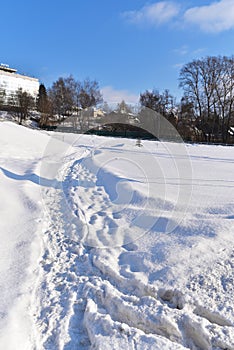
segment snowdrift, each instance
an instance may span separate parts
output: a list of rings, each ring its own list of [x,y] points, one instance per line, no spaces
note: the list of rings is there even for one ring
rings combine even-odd
[[[80,349],[206,349],[234,349],[233,271],[234,261],[233,241],[234,199],[234,148],[221,146],[189,145],[143,141],[143,147],[138,148],[134,140],[120,139],[83,135],[68,135],[36,131],[8,122],[0,123],[0,148],[1,213],[0,228],[1,241],[0,276],[0,344],[2,349]]]

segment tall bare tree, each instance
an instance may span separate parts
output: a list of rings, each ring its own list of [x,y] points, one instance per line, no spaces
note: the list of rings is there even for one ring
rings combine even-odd
[[[61,77],[56,81],[52,84],[52,86],[49,90],[49,97],[51,101],[53,108],[53,113],[57,115],[59,120],[60,121],[61,121],[66,117],[70,116],[72,114],[72,110],[75,103],[74,98],[74,93],[73,86],[71,82],[73,83],[73,79],[71,75],[70,77],[66,78]]]
[[[200,60],[195,60],[187,64],[181,69],[180,76],[180,82],[179,87],[183,88],[184,90],[185,95],[188,101],[190,101],[193,105],[199,117],[202,118],[202,109],[203,111],[202,104],[203,106],[202,95],[201,83],[200,72]]]
[[[140,104],[145,107],[149,108],[159,113],[165,117],[167,118],[174,111],[175,105],[176,104],[175,99],[169,91],[168,89],[164,90],[161,94],[159,91],[155,89],[151,91],[147,90],[144,93],[140,94]]]
[[[11,107],[11,112],[12,112],[14,116],[18,117],[19,124],[22,124],[22,121],[28,119],[30,115],[30,111],[34,109],[35,107],[35,101],[34,97],[27,92],[22,90],[22,88],[19,88],[15,93],[9,97],[8,103]]]
[[[219,115],[223,143],[227,141],[228,131],[230,124],[231,119],[234,113],[234,57],[229,58],[224,56],[225,57],[219,58],[219,65],[217,70],[216,68],[217,83],[215,87],[216,101],[217,99],[216,108],[217,112]]]
[[[83,109],[84,109],[96,106],[100,103],[103,102],[102,94],[101,94],[98,82],[94,79],[93,81],[88,78],[83,81],[78,81],[77,84],[77,94],[79,106]]]
[[[151,91],[147,90],[143,93],[140,94],[140,104],[143,106],[153,110],[160,113],[162,112],[161,103],[161,97],[158,90],[154,89]]]

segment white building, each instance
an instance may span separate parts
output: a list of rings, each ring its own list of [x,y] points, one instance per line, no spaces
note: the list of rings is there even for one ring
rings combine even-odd
[[[0,89],[4,89],[6,93],[6,97],[8,97],[13,94],[20,88],[24,91],[28,92],[29,93],[34,97],[36,97],[38,93],[39,89],[39,81],[38,79],[23,75],[17,74],[17,70],[11,68],[10,69],[8,65],[2,64],[0,66]]]

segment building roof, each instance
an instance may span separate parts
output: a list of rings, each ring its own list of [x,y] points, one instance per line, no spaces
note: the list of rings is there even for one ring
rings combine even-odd
[[[18,71],[17,70],[9,67],[9,65],[3,64],[1,62],[0,66],[0,70],[10,73],[14,73]]]
[[[30,80],[32,81],[39,82],[38,78],[28,77],[30,76],[22,75],[17,73],[16,74],[17,70],[9,68],[9,69],[3,67],[3,70],[1,65],[0,64],[0,76],[8,76],[12,78],[18,78],[26,80]]]

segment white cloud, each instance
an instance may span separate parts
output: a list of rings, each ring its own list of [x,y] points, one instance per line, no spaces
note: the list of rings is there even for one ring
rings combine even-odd
[[[130,11],[126,12],[123,14],[124,16],[129,22],[137,24],[142,24],[159,25],[168,22],[179,14],[179,5],[173,2],[169,1],[162,1],[153,4],[144,6],[143,8],[137,11]]]
[[[127,103],[131,104],[135,104],[138,103],[139,99],[139,95],[133,94],[126,90],[117,90],[110,86],[106,86],[101,89],[101,90],[104,100],[108,102],[110,104],[115,104],[119,103],[123,100]]]
[[[234,29],[234,0],[223,0],[213,1],[208,5],[192,7],[182,13],[179,1],[160,1],[143,7],[139,10],[128,11],[123,14],[124,18],[131,23],[136,24],[151,25],[158,26],[173,20],[175,25],[176,24],[181,27],[185,24],[194,25],[198,26],[203,31],[216,33],[228,30]]]
[[[184,14],[184,18],[185,22],[199,26],[201,30],[208,32],[219,32],[227,30],[234,29],[234,0],[220,0],[222,1],[214,2],[209,5],[191,8],[187,10]]]

